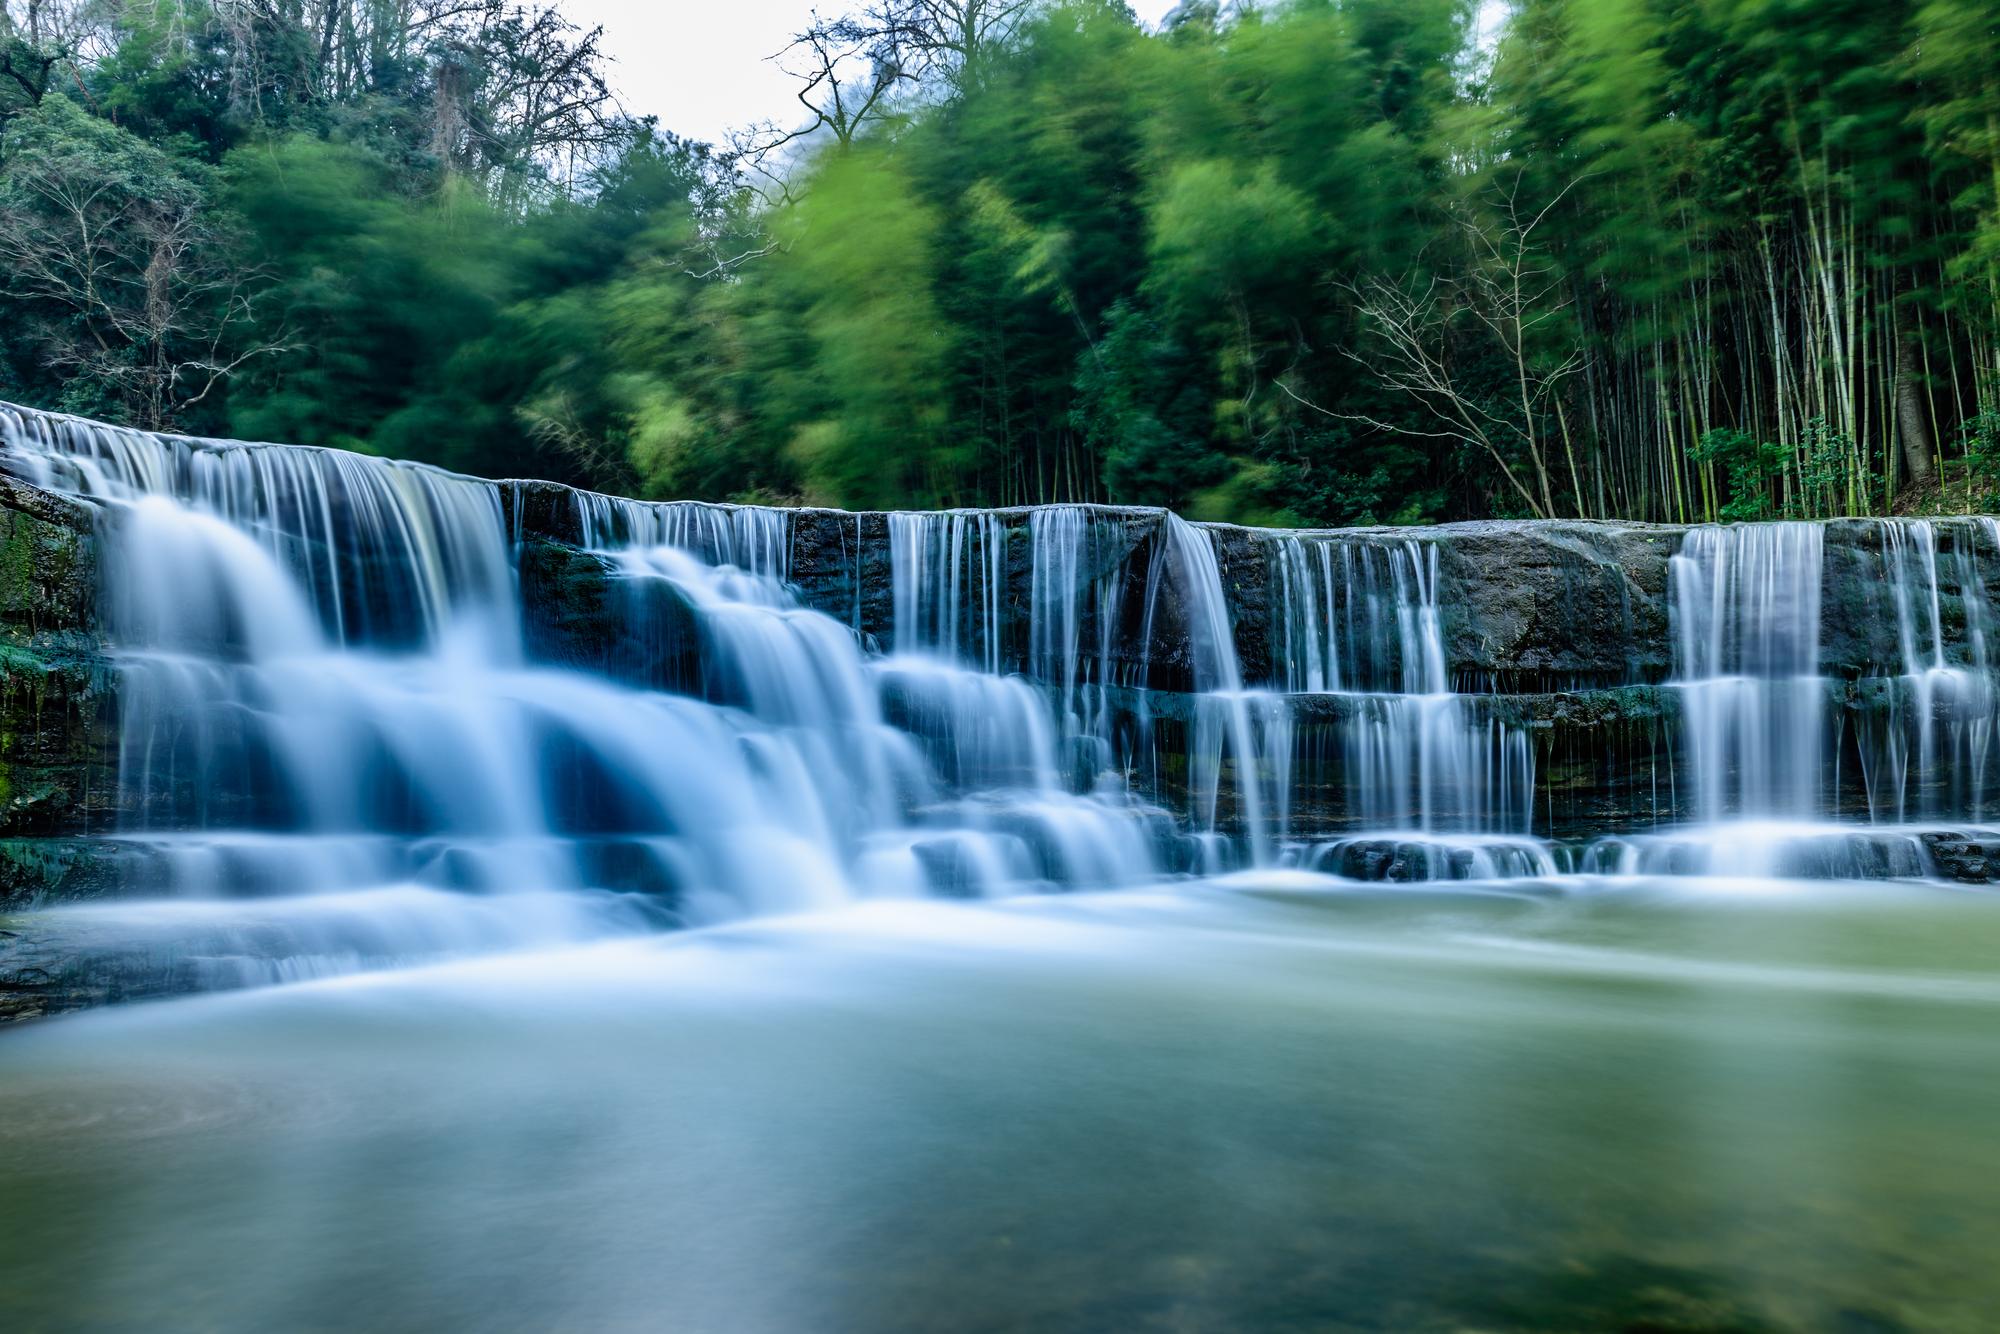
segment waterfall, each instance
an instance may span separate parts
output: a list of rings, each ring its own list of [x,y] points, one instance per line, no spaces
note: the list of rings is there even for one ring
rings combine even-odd
[[[1895,654],[1880,667],[1884,674],[1863,684],[1868,695],[1854,712],[1859,753],[1870,816],[1875,821],[1948,818],[1982,820],[1988,815],[1987,775],[1995,713],[1994,665],[1988,656],[1987,623],[1993,615],[1978,563],[1977,538],[1984,536],[1989,550],[2000,546],[1995,520],[1984,518],[1948,528],[1923,520],[1882,520],[1878,524],[1883,571],[1895,632]],[[1947,603],[1961,613],[1957,625],[1947,622]]]
[[[893,583],[895,650],[904,654],[931,653],[995,675],[1002,670],[1005,653],[1002,625],[1005,583],[1006,532],[999,516],[990,512],[955,511],[942,513],[893,513],[888,516]]]
[[[593,550],[672,547],[690,552],[709,565],[730,565],[754,574],[783,579],[789,571],[789,536],[786,511],[772,508],[685,501],[643,502],[585,492],[574,492],[578,512],[579,544]]]
[[[1292,737],[1285,699],[1272,691],[1245,690],[1213,543],[1208,533],[1172,515],[1147,516],[1155,534],[1141,550],[1127,543],[1130,513],[1085,505],[1060,505],[1008,512],[895,513],[888,515],[896,653],[886,664],[901,717],[919,730],[978,731],[992,752],[994,731],[1048,736],[1056,757],[1054,788],[1110,802],[1128,802],[1140,757],[1119,745],[1119,722],[1143,737],[1152,731],[1151,692],[1140,688],[1122,716],[1112,694],[1120,670],[1114,658],[1121,626],[1137,620],[1141,647],[1136,673],[1143,682],[1152,641],[1170,622],[1186,637],[1185,669],[1192,692],[1187,740],[1187,814],[1206,869],[1223,869],[1244,855],[1255,866],[1275,861],[1289,802]],[[1015,542],[1027,549],[1025,609],[1008,606],[1008,551]],[[947,768],[962,768],[957,742],[930,746]],[[1003,688],[994,679],[1007,669],[1020,673]],[[1034,783],[1048,793],[1050,775],[1038,774]],[[1002,766],[1021,772],[1018,758]]]
[[[1225,768],[1229,770],[1252,865],[1270,866],[1288,824],[1291,762],[1294,741],[1286,699],[1270,691],[1245,689],[1212,537],[1170,514],[1166,521],[1166,564],[1177,574],[1196,692],[1195,723],[1188,761],[1197,824],[1207,835],[1207,869],[1221,869],[1220,844],[1215,835]]]
[[[1850,557],[1867,563],[1828,583],[1825,524],[1801,522],[1694,528],[1670,563],[1676,668],[1698,818],[1817,819],[1838,807],[1834,782],[1843,752],[1858,762],[1869,820],[1878,823],[1923,819],[1984,819],[1995,698],[1986,627],[1993,614],[1979,566],[1978,540],[1996,546],[1993,521],[1881,520],[1847,521],[1843,535]],[[1836,642],[1828,644],[1823,589],[1840,586]],[[1829,653],[1856,677],[1849,686],[1830,679],[1820,659]],[[1851,752],[1841,733],[1852,724]]]
[[[877,515],[594,496],[542,483],[494,483],[344,451],[177,438],[4,409],[5,470],[96,513],[100,579],[88,657],[116,674],[114,840],[148,850],[160,886],[187,901],[262,895],[261,933],[300,895],[295,970],[497,947],[497,922],[571,938],[827,907],[871,896],[979,896],[1144,885],[1171,874],[1295,868],[1390,880],[1716,872],[1871,877],[1933,873],[1939,858],[1984,858],[1987,792],[1996,705],[1988,561],[2000,556],[1994,520],[1861,520],[1649,529],[1622,540],[1654,544],[1649,589],[1589,582],[1608,566],[1600,528],[1257,533],[1146,510],[1080,505]],[[1630,707],[1659,740],[1654,781],[1683,785],[1642,815],[1580,837],[1538,822],[1537,800],[1586,770],[1558,728],[1588,729]],[[1562,677],[1569,600],[1629,626],[1651,616],[1653,686],[1625,659]],[[1495,533],[1558,553],[1529,588],[1536,622],[1466,552]],[[1609,678],[1634,684],[1564,696],[1484,693],[1498,681]],[[1539,633],[1542,657],[1493,672],[1487,635]]]
[[[1706,822],[1732,814],[1797,819],[1816,817],[1821,807],[1823,683],[1818,671],[1823,531],[1817,523],[1790,522],[1694,528],[1669,564],[1675,632],[1676,685],[1682,695],[1697,814]]]
[[[952,516],[963,535],[929,543],[912,568],[948,547],[943,584],[973,591],[912,635],[918,651],[872,660],[850,627],[802,605],[786,584],[790,533],[782,510],[575,496],[580,547],[596,548],[618,587],[672,600],[697,626],[702,669],[686,694],[637,689],[528,663],[501,487],[423,467],[326,450],[189,440],[43,417],[9,431],[10,464],[41,484],[93,499],[105,512],[107,633],[122,682],[120,763],[133,795],[121,832],[167,850],[184,894],[415,885],[483,894],[548,891],[604,897],[606,922],[622,928],[665,916],[691,922],[828,905],[871,894],[985,894],[1134,883],[1156,873],[1172,822],[1124,790],[1068,791],[1046,700],[1023,683],[998,676],[998,563],[1005,536],[991,515]],[[647,901],[636,918],[622,907],[636,890]]]
[[[1277,544],[1274,573],[1281,599],[1281,673],[1293,692],[1342,694],[1347,701],[1339,736],[1351,822],[1361,830],[1456,834],[1529,834],[1534,788],[1534,755],[1525,732],[1498,719],[1481,719],[1451,684],[1443,636],[1437,544],[1416,539],[1283,537]]]

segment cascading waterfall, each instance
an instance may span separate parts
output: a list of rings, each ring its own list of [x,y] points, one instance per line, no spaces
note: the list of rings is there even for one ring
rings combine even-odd
[[[1821,666],[1825,528],[1817,523],[1784,523],[1695,529],[1670,563],[1677,668],[1675,687],[1683,695],[1698,818],[1817,819],[1834,808],[1829,765],[1842,751],[1842,713],[1851,717],[1870,821],[1985,818],[1987,757],[1993,734],[1994,695],[1986,625],[1991,613],[1975,549],[1978,534],[1996,546],[1992,519],[1942,526],[1933,520],[1858,520],[1880,575],[1862,586],[1865,596],[1842,610],[1854,643],[1840,651],[1853,658],[1855,706],[1836,711],[1836,690]]]
[[[1818,669],[1823,529],[1812,522],[1696,528],[1668,564],[1675,626],[1676,684],[1682,695],[1697,813],[1703,821],[1721,820],[1725,813],[1771,818],[1810,819],[1820,812],[1823,766],[1821,722],[1826,691]]]
[[[1547,1328],[1598,1328],[1613,1308],[1692,1328],[1977,1329],[1987,1307],[1995,1039],[1994,899],[1936,881],[1978,882],[2000,837],[1944,823],[1982,810],[1990,723],[1992,524],[1860,522],[1750,531],[1498,523],[1435,533],[1271,534],[1104,506],[900,516],[610,500],[318,451],[179,441],[0,410],[1,817],[119,813],[117,834],[12,838],[0,850],[0,1019],[203,989],[309,984],[13,1030],[0,1041],[0,1187],[15,1217],[5,1304],[34,1327],[277,1329],[1139,1328],[1169,1309],[1204,1327],[1260,1327],[1278,1310],[1338,1311],[1358,1327],[1465,1330],[1516,1307]],[[1645,831],[1642,803],[1591,825],[1528,798],[1592,780],[1574,736],[1622,741],[1623,709],[1656,732],[1708,822]],[[35,900],[21,880],[138,849],[173,875]],[[1454,685],[1617,678],[1618,687],[1509,697]],[[971,904],[878,901],[1115,887],[1147,891]],[[1802,887],[1764,877],[1903,878],[1930,884]],[[1584,608],[1632,615],[1576,652]],[[1569,807],[1598,818],[1626,794],[1604,782]],[[122,773],[106,781],[103,737],[122,726]],[[621,941],[677,923],[718,929]]]
[[[642,502],[592,493],[573,493],[579,510],[580,545],[592,550],[671,547],[690,552],[709,565],[729,565],[756,575],[783,579],[788,571],[789,542],[785,511],[773,508],[685,501]]]
[[[995,512],[893,513],[888,518],[897,655],[885,665],[900,697],[928,697],[927,720],[984,716],[1018,733],[1046,728],[1057,750],[1057,785],[1100,801],[1128,802],[1132,776],[1146,766],[1131,744],[1121,749],[1116,733],[1114,648],[1121,624],[1137,619],[1141,648],[1139,678],[1170,588],[1177,622],[1187,635],[1192,724],[1188,741],[1189,815],[1204,869],[1222,870],[1244,854],[1256,866],[1272,862],[1285,823],[1292,742],[1285,700],[1274,692],[1244,689],[1212,541],[1206,532],[1166,514],[1143,581],[1131,578],[1121,512],[1083,504],[1037,507],[1011,523]],[[1012,541],[1026,545],[1028,559],[1025,637],[1007,606],[1006,556]],[[1150,734],[1150,692],[1141,688],[1128,720],[1139,736]],[[1006,683],[1012,702],[1002,707],[994,676],[1011,668],[1026,678]],[[1233,801],[1235,834],[1222,833],[1225,790]]]
[[[1000,517],[990,512],[957,511],[942,513],[893,513],[888,516],[893,581],[895,649],[904,654],[932,653],[995,674],[1002,672],[1006,654],[1003,633],[1006,533]]]
[[[1172,841],[1165,812],[1138,802],[1112,759],[1105,691],[1120,572],[1113,563],[1092,576],[1102,517],[1088,507],[1066,506],[1029,511],[1030,586],[1025,658],[1009,646],[1012,629],[1006,601],[1007,549],[1020,533],[993,512],[895,513],[888,516],[897,653],[878,666],[899,719],[927,741],[936,768],[961,795],[956,810],[996,830],[1034,829],[1033,843],[1059,850],[1058,860],[1087,883],[1134,883],[1159,872],[1161,844]],[[994,864],[990,849],[957,849],[956,858],[983,866]],[[1085,620],[1097,627],[1098,653],[1084,654]],[[999,673],[1018,664],[1028,677]]]
[[[1205,869],[1223,869],[1225,844],[1215,834],[1225,766],[1233,771],[1233,787],[1252,865],[1270,866],[1287,825],[1293,738],[1287,701],[1278,693],[1245,689],[1212,539],[1171,514],[1166,525],[1166,559],[1180,576],[1196,693],[1194,731],[1188,760],[1197,824],[1207,833]]]
[[[1877,822],[1913,819],[1985,819],[1988,814],[1987,772],[1994,731],[1995,689],[1988,642],[1990,606],[1978,563],[1976,538],[1984,535],[1989,549],[2000,548],[2000,525],[1988,517],[1945,530],[1926,520],[1887,520],[1879,522],[1885,579],[1894,616],[1896,655],[1877,697],[1855,711],[1858,748],[1871,818]],[[1947,625],[1946,602],[1961,610],[1962,625]],[[1940,569],[1942,555],[1956,576],[1948,580]]]
[[[1553,872],[1554,864],[1529,835],[1534,787],[1534,755],[1525,732],[1495,719],[1480,719],[1451,688],[1442,631],[1438,554],[1434,542],[1291,536],[1280,541],[1275,564],[1282,604],[1280,670],[1291,691],[1344,696],[1338,743],[1346,778],[1348,817],[1358,835],[1317,846],[1306,853],[1308,865],[1341,866],[1352,859],[1352,849],[1381,845],[1383,834],[1412,833],[1427,836],[1414,844],[1428,877]]]
[[[1043,699],[1025,684],[916,653],[871,662],[849,627],[805,608],[782,583],[789,535],[782,510],[577,498],[584,545],[604,548],[620,583],[666,589],[698,622],[705,664],[697,697],[623,688],[595,676],[527,664],[500,487],[430,469],[326,450],[194,441],[43,418],[9,436],[10,464],[39,484],[92,498],[106,509],[108,629],[122,680],[122,767],[137,795],[123,830],[167,850],[184,893],[270,893],[408,884],[479,893],[557,892],[576,905],[571,931],[590,932],[824,906],[867,894],[993,894],[1029,888],[1131,884],[1153,873],[1171,822],[1124,792],[1069,793]],[[998,527],[975,515],[969,524],[997,557]],[[991,655],[998,634],[952,642]],[[492,913],[479,909],[475,937],[491,945]],[[430,928],[419,954],[450,948]]]
[[[1552,876],[1564,863],[1601,873],[1921,874],[1929,864],[1914,821],[1984,820],[1995,705],[1992,618],[1981,562],[2000,552],[1993,520],[1886,520],[1695,527],[1666,561],[1675,739],[1696,824],[1559,846],[1535,837],[1536,746],[1498,697],[1454,691],[1446,623],[1453,612],[1437,540],[1366,531],[1261,538],[1273,602],[1270,673],[1285,692],[1246,687],[1224,567],[1240,538],[1157,512],[1078,506],[872,516],[818,513],[815,545],[797,558],[798,511],[690,502],[649,503],[477,479],[329,450],[188,440],[23,413],[5,418],[10,471],[98,506],[106,539],[100,617],[119,678],[119,837],[156,851],[182,895],[311,895],[292,959],[243,965],[276,977],[400,956],[367,903],[396,901],[414,959],[467,950],[506,945],[502,901],[520,903],[521,943],[834,905],[867,896],[968,895],[1141,884],[1169,872],[1300,866],[1368,880]],[[554,551],[608,589],[617,649],[568,671],[530,654],[520,586]],[[1874,830],[1824,823],[1861,792]],[[821,573],[816,611],[793,582],[795,557]],[[552,506],[560,539],[529,534],[529,504]],[[1300,784],[1317,784],[1308,836],[1293,833]],[[1830,551],[1867,576],[1829,574]]]
[[[1585,864],[1622,873],[1696,873],[1728,867],[1746,874],[1873,878],[1924,875],[1928,864],[1920,835],[1941,821],[1983,821],[1987,813],[1986,773],[1994,726],[1995,692],[1986,636],[1992,611],[1979,567],[1981,537],[1990,552],[2000,548],[1993,520],[1843,520],[1845,547],[1867,563],[1863,573],[1832,582],[1827,569],[1828,524],[1798,522],[1702,527],[1691,531],[1669,564],[1676,670],[1672,688],[1681,696],[1683,741],[1700,829],[1603,840]],[[1843,764],[1859,768],[1868,826],[1826,822],[1843,810]],[[1837,582],[1843,592],[1830,645],[1825,591]],[[1839,663],[1851,682],[1831,676],[1825,663]]]

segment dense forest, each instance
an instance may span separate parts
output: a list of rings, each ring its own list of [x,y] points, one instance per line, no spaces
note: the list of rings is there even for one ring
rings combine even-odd
[[[1103,0],[892,0],[814,25],[776,58],[799,78],[801,117],[702,145],[622,113],[597,32],[497,0],[5,0],[0,12],[0,397],[149,427],[365,449],[490,476],[540,475],[636,495],[896,508],[1100,500],[1173,506],[1195,517],[1289,524],[1422,523],[1479,516],[1609,516],[1672,521],[1993,508],[2000,474],[2000,8],[1996,0],[1521,0],[1483,37],[1467,0],[1319,0],[1226,10],[1189,0],[1153,32]]]

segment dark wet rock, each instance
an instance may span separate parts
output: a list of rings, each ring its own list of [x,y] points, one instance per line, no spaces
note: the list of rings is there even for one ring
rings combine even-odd
[[[1218,570],[1229,614],[1243,680],[1248,684],[1271,684],[1282,688],[1284,681],[1284,616],[1281,591],[1275,584],[1275,567],[1269,544],[1291,534],[1283,530],[1260,530],[1220,524],[1205,524],[1215,547]]]
[[[0,912],[22,911],[57,903],[111,898],[162,891],[171,885],[171,867],[159,848],[142,840],[110,838],[0,838]]]
[[[1542,692],[1658,682],[1673,665],[1667,611],[1667,563],[1686,529],[1672,526],[1582,521],[1495,521],[1414,529],[1270,530],[1203,524],[1213,544],[1245,683],[1282,683],[1285,651],[1284,606],[1275,553],[1289,539],[1396,546],[1415,541],[1436,545],[1449,672],[1460,690]],[[1195,668],[1184,572],[1172,567],[1163,510],[1096,506],[1087,508],[1087,536],[1073,578],[1088,659],[1108,642],[1109,679],[1119,684],[1190,690]],[[851,627],[865,642],[888,652],[897,649],[892,526],[890,514],[805,508],[788,511],[788,578],[804,603]],[[975,526],[983,515],[999,533],[1003,612],[999,658],[1009,669],[1034,673],[1029,642],[1034,585],[1033,508],[964,512],[959,521]],[[517,542],[539,538],[571,546],[580,543],[587,497],[550,483],[504,482],[503,501]],[[990,576],[982,543],[961,568],[959,596],[971,617]]]
[[[525,643],[531,660],[596,673],[635,686],[696,694],[705,693],[700,621],[678,592],[663,579],[625,577],[611,558],[545,539],[529,537],[520,548],[520,569]]]
[[[1352,880],[1403,883],[1414,883],[1442,879],[1466,878],[1474,855],[1470,849],[1431,849],[1417,843],[1387,839],[1366,839],[1342,843],[1321,860],[1318,869]]]
[[[1988,884],[2000,879],[2000,834],[1993,833],[1936,831],[1921,834],[1919,838],[1937,873],[1942,877],[1968,884]]]
[[[1559,521],[1536,524],[1517,522],[1452,525],[1440,541],[1440,599],[1449,668],[1459,688],[1540,691],[1567,686],[1606,687],[1664,680],[1673,665],[1668,625],[1667,562],[1678,547],[1683,529],[1649,525]]]
[[[1672,526],[1584,521],[1490,521],[1411,529],[1269,530],[1205,525],[1214,534],[1246,681],[1283,684],[1286,635],[1278,546],[1289,541],[1401,547],[1411,543],[1435,544],[1438,555],[1438,600],[1449,675],[1460,690],[1537,693],[1658,682],[1673,668],[1668,613],[1668,562],[1686,529]]]
[[[80,833],[109,826],[127,802],[117,783],[116,678],[108,663],[100,656],[57,649],[32,649],[0,644],[0,835]]]
[[[116,785],[116,674],[103,651],[96,611],[97,562],[96,509],[0,473],[0,835],[78,833],[107,825],[123,801]]]
[[[517,543],[536,538],[571,545],[580,545],[583,540],[583,497],[587,494],[557,483],[534,480],[510,480],[497,483],[510,538]]]
[[[0,472],[0,619],[9,637],[31,641],[59,633],[86,634],[94,628],[97,572],[96,511],[78,501],[31,486]]]
[[[281,960],[297,948],[280,934],[260,937],[195,927],[165,933],[134,924],[115,924],[64,909],[64,905],[158,895],[173,888],[172,856],[163,845],[140,838],[29,838],[0,840],[0,1022],[47,1016],[105,1004],[245,985],[268,977],[245,974],[241,960],[246,950]]]
[[[1561,839],[1648,828],[1688,817],[1688,776],[1679,736],[1682,702],[1677,690],[1656,686],[1629,686],[1598,690],[1520,695],[1469,695],[1460,700],[1461,717],[1470,725],[1498,723],[1524,731],[1535,756],[1534,834]],[[1360,827],[1346,745],[1358,713],[1378,706],[1370,697],[1350,694],[1303,694],[1289,697],[1290,712],[1297,740],[1292,766],[1292,827],[1301,837],[1323,837]]]
[[[1867,519],[1840,520],[1824,523],[1819,657],[1824,673],[1851,678],[1899,674],[1907,670],[1910,658],[1925,668],[1937,661],[1929,632],[1933,615],[1942,629],[1943,663],[1964,668],[1979,659],[1983,637],[1987,662],[2000,647],[2000,627],[1979,624],[1976,604],[1969,619],[1965,592],[2000,592],[2000,551],[1991,522],[1977,517],[1932,519],[1937,541],[1930,550],[1909,542],[1898,525]],[[1920,593],[1912,599],[1907,574],[1935,569],[1936,603]],[[1892,571],[1899,564],[1906,574],[1901,604]]]
[[[800,509],[793,514],[789,577],[804,603],[846,625],[886,649],[894,644],[893,572],[888,514],[879,512],[857,513],[820,509]]]
[[[280,924],[219,923],[206,927],[189,924],[163,928],[95,919],[84,914],[60,911],[0,916],[0,1022],[49,1016],[110,1004],[267,984],[279,978],[286,963],[310,952],[293,933]]]
[[[43,1017],[124,1001],[183,994],[201,989],[201,966],[175,946],[103,937],[84,926],[47,923],[33,918],[0,916],[0,1022]]]

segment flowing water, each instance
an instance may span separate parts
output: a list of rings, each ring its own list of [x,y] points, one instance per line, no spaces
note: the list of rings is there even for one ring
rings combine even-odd
[[[887,516],[885,588],[870,588],[862,516],[853,517],[851,597],[806,605],[783,511],[573,498],[574,555],[608,591],[618,671],[550,667],[524,639],[525,491],[332,451],[183,441],[4,413],[8,469],[98,507],[105,551],[103,628],[119,685],[117,824],[98,836],[145,851],[160,892],[18,914],[0,927],[139,956],[198,995],[28,1024],[0,1035],[0,1329],[30,1331],[1571,1331],[1975,1331],[1999,1328],[2000,900],[1941,878],[1925,836],[1985,819],[1993,708],[1987,527],[1886,522],[1870,532],[1876,615],[1827,620],[1825,530],[1813,524],[1694,529],[1671,562],[1675,694],[1693,823],[1559,842],[1537,835],[1534,739],[1449,678],[1438,546],[1422,537],[1319,533],[1275,539],[1273,690],[1245,678],[1213,535],[1174,519],[1083,507]],[[1302,762],[1336,764],[1338,831],[1307,832]],[[1305,755],[1301,716],[1336,718],[1330,756]],[[690,643],[699,661],[659,690],[647,676]],[[1878,629],[1858,650],[1834,642],[1857,619]]]
[[[1923,887],[1523,885],[1518,893],[1277,889],[1250,881],[1173,892],[1027,898],[994,905],[886,900],[833,913],[99,1012],[11,1034],[0,1051],[0,1311],[9,1330],[1338,1331],[1971,1331],[1995,1328],[2000,1092],[2000,918],[1985,901]]]

